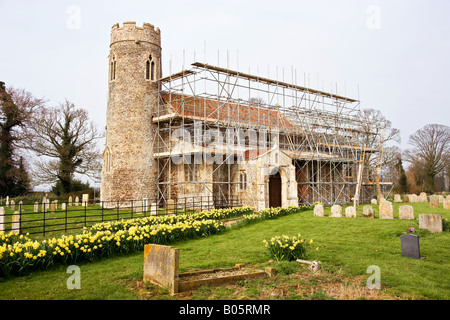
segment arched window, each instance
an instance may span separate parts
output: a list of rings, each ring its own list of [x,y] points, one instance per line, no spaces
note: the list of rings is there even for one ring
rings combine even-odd
[[[150,80],[155,80],[155,63],[152,58],[151,54],[146,62],[146,64],[145,79]]]
[[[110,79],[111,81],[116,79],[116,60],[115,56],[113,56],[110,63]]]
[[[247,176],[245,172],[241,172],[239,178],[239,182],[240,190],[246,190],[247,188]]]

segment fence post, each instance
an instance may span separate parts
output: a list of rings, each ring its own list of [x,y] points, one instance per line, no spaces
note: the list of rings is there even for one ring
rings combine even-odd
[[[22,234],[22,213],[23,203],[21,206],[19,203],[19,234]]]
[[[117,207],[116,205],[117,209],[117,219],[115,220],[119,221],[119,210],[120,200],[117,200]]]
[[[87,207],[89,200],[86,202],[85,201],[84,210],[85,214],[84,215],[84,221],[85,219],[84,224],[85,228],[87,225]]]
[[[46,207],[46,202],[42,203],[43,208],[42,212],[43,210],[43,236],[45,236],[45,225],[46,221],[45,217],[46,213],[45,205]]]
[[[67,232],[67,220],[68,208],[68,204],[66,201],[65,212],[65,232]]]
[[[133,218],[133,200],[131,200],[131,218]]]

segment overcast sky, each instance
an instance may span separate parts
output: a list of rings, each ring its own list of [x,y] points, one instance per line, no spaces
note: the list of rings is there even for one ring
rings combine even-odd
[[[111,26],[125,21],[148,22],[160,28],[162,37],[163,75],[168,75],[170,59],[173,73],[181,70],[184,56],[187,66],[195,60],[225,67],[228,51],[230,68],[261,75],[276,78],[276,69],[285,72],[285,81],[291,79],[291,68],[295,69],[298,75],[309,75],[311,87],[334,92],[337,84],[339,94],[358,99],[358,85],[361,107],[379,109],[401,132],[403,150],[407,146],[408,136],[425,125],[433,123],[450,125],[450,1],[443,0],[423,1],[376,0],[256,1],[86,1],[76,0],[34,1],[0,0],[0,80],[13,87],[26,89],[36,96],[48,99],[48,104],[54,106],[66,99],[87,110],[102,131],[106,122],[108,59]]]

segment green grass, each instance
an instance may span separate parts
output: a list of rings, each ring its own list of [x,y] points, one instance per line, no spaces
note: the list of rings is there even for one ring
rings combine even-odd
[[[324,289],[323,284],[327,282],[335,284],[344,279],[356,279],[361,287],[365,287],[365,282],[370,275],[365,272],[370,265],[380,266],[382,291],[388,294],[411,299],[450,299],[450,281],[448,275],[450,260],[450,231],[437,234],[418,229],[418,214],[423,213],[437,213],[448,219],[450,211],[442,208],[429,208],[427,203],[414,203],[416,220],[398,220],[398,204],[394,204],[394,220],[366,219],[360,217],[361,206],[358,211],[358,218],[348,218],[314,217],[311,210],[228,230],[222,234],[173,244],[180,249],[180,272],[195,269],[233,266],[237,263],[250,264],[259,268],[270,266],[277,268],[280,273],[274,278],[244,281],[234,287],[204,288],[192,293],[191,299],[259,299],[262,292],[274,292],[274,298],[299,299],[334,299]],[[142,299],[174,299],[163,289],[153,286],[141,287],[135,283],[142,281],[143,269],[143,252],[79,265],[81,272],[81,290],[68,290],[66,284],[67,279],[66,266],[6,280],[0,283],[0,299]],[[300,232],[305,240],[313,239],[319,250],[310,252],[308,259],[322,261],[323,274],[315,278],[303,279],[310,271],[294,262],[280,264],[268,261],[263,241],[277,235],[295,235]],[[400,237],[408,227],[415,227],[420,237],[420,248],[424,261],[401,257]],[[316,287],[312,292],[300,293],[299,285]],[[376,217],[378,216],[378,206],[374,206]],[[324,213],[329,216],[329,207]]]

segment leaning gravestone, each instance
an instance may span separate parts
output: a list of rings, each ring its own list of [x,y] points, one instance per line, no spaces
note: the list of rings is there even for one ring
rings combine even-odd
[[[403,205],[399,207],[399,219],[414,219],[414,210],[412,206],[410,205]]]
[[[411,234],[405,234],[407,235],[403,235],[399,238],[401,239],[401,244],[402,256],[417,259],[424,259],[424,258],[420,256],[419,236]]]
[[[362,213],[362,217],[367,218],[374,218],[374,211],[371,205],[367,205],[363,207]]]
[[[355,207],[351,206],[350,207],[346,207],[345,210],[345,216],[348,217],[356,217],[356,211]]]
[[[393,219],[393,208],[392,203],[388,201],[385,201],[381,203],[379,207],[379,218],[382,219]]]
[[[314,207],[314,216],[316,216],[323,217],[324,215],[324,209],[323,205],[319,204],[316,204]]]
[[[333,205],[331,208],[331,213],[330,217],[342,217],[342,207],[339,205]]]
[[[419,228],[422,229],[426,229],[434,233],[441,233],[443,230],[442,220],[442,216],[438,214],[420,214],[419,217]]]
[[[430,195],[430,199],[429,206],[432,207],[439,207],[439,200],[438,196],[434,195],[432,195],[431,197]]]
[[[0,231],[4,231],[5,229],[5,211],[4,207],[0,207]]]

